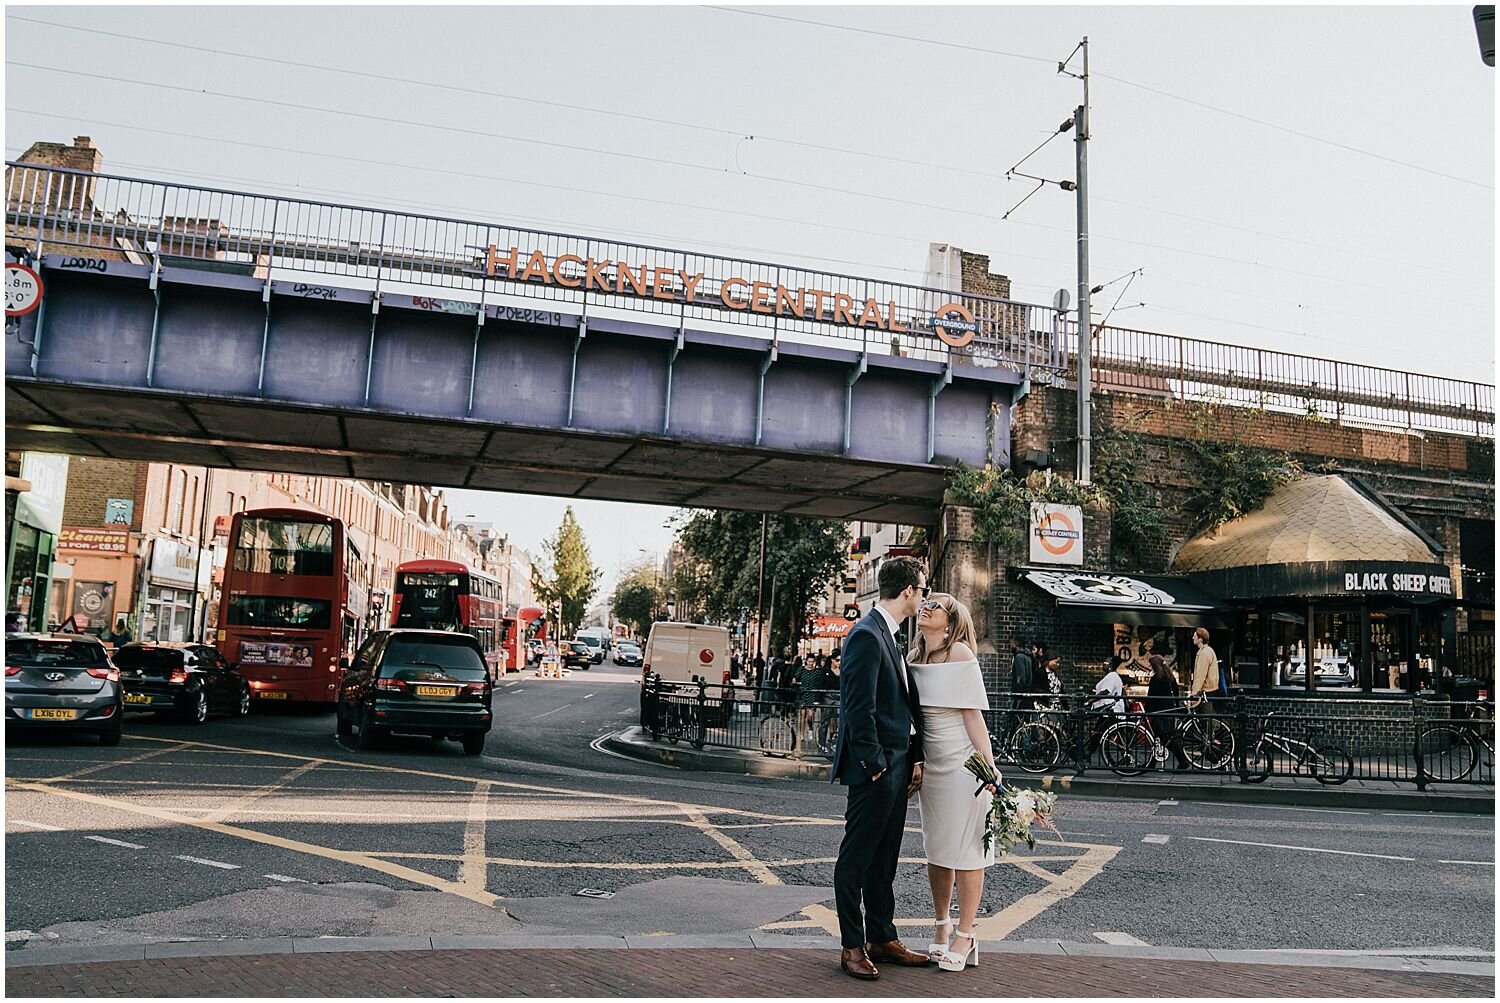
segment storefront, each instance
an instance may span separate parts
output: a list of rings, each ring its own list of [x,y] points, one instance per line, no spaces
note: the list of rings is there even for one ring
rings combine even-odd
[[[1054,600],[1050,618],[1061,624],[1080,625],[1083,629],[1054,630],[1054,639],[1036,637],[1069,662],[1102,662],[1104,653],[1116,655],[1127,663],[1120,671],[1131,693],[1143,692],[1150,679],[1150,656],[1160,654],[1181,681],[1187,682],[1195,650],[1189,638],[1195,628],[1209,628],[1221,660],[1230,657],[1229,645],[1240,614],[1182,577],[1126,575],[1080,570],[1022,567],[1013,570],[1013,578],[1033,586]],[[1080,679],[1074,685],[1091,685],[1092,680]]]
[[[194,606],[200,602],[196,587],[197,569],[197,547],[191,544],[159,536],[152,541],[147,581],[142,604],[139,638],[144,641],[191,641],[190,633],[202,633],[194,627],[201,626],[202,620]]]
[[[27,452],[22,454],[19,478],[27,487],[14,495],[14,510],[8,527],[6,617],[6,630],[47,630],[49,625],[49,605],[57,536],[60,531],[66,491],[68,456]]]
[[[1443,667],[1455,665],[1456,604],[1451,573],[1436,546],[1397,513],[1338,476],[1302,478],[1278,489],[1261,509],[1188,542],[1174,559],[1174,570],[1186,572],[1194,584],[1240,608],[1245,614],[1232,651],[1231,676],[1239,685],[1265,691],[1412,693],[1435,686]]]

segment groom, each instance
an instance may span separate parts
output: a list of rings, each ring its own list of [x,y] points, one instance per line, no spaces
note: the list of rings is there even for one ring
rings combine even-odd
[[[928,965],[930,958],[907,949],[896,936],[893,885],[910,798],[921,786],[922,742],[919,706],[913,680],[909,677],[897,637],[898,623],[914,615],[922,599],[930,593],[923,564],[910,556],[886,560],[879,568],[879,600],[873,610],[851,629],[844,643],[840,687],[839,735],[830,779],[848,785],[845,831],[833,876],[842,945],[841,968],[854,978],[878,979],[877,961],[914,966]],[[861,922],[861,897],[866,921]]]

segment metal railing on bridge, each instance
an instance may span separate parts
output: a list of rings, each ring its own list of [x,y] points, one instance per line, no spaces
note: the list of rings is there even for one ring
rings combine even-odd
[[[778,342],[791,341],[1029,371],[1032,367],[1061,368],[1057,310],[998,298],[759,261],[492,223],[232,191],[7,162],[7,243],[64,250],[143,262],[157,257],[201,267],[208,263],[254,276],[339,284],[375,291],[438,295],[433,308],[461,314],[496,304],[631,317],[654,314],[662,324],[703,326]],[[956,348],[938,334],[955,341],[973,339]]]
[[[1150,714],[1139,700],[1127,698],[1125,714],[1113,714],[1089,691],[1072,694],[993,694],[985,716],[997,764],[1019,774],[1108,772],[1126,777],[1160,774],[1216,774],[1255,784],[1271,777],[1304,778],[1334,787],[1352,780],[1415,783],[1420,790],[1434,784],[1494,785],[1493,702],[1412,699],[1379,701],[1389,713],[1379,719],[1357,712],[1350,700],[1307,701],[1307,709],[1292,714],[1270,710],[1255,698],[1241,695],[1190,708],[1179,699],[1168,709]],[[641,725],[655,741],[736,749],[774,756],[831,761],[838,739],[838,692],[732,684],[669,683],[652,674],[642,688]]]
[[[423,296],[434,310],[469,314],[491,305],[642,319],[754,336],[771,345],[791,341],[1011,369],[1045,378],[1076,379],[1077,325],[1050,307],[780,264],[521,227],[7,162],[7,242],[34,250],[74,248],[81,256],[237,270],[247,275]],[[1119,327],[1099,326],[1092,341],[1094,382],[1099,389],[1293,414],[1320,420],[1393,429],[1493,437],[1495,408],[1493,385]],[[937,335],[933,319],[951,303],[967,311],[974,340],[956,349]]]

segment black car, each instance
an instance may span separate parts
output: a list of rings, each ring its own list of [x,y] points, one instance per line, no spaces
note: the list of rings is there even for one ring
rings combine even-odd
[[[563,663],[566,668],[577,668],[587,671],[594,662],[594,653],[592,648],[583,641],[568,641],[563,644],[561,653],[563,657]]]
[[[102,745],[118,745],[122,736],[123,702],[118,673],[101,641],[85,634],[6,634],[5,655],[6,728],[40,731],[97,733]]]
[[[626,666],[641,666],[643,662],[643,654],[639,647],[630,643],[622,642],[617,645],[613,660],[615,665]]]
[[[460,740],[466,754],[480,754],[492,723],[492,686],[481,646],[474,636],[464,633],[409,629],[392,629],[373,632],[361,647],[340,686],[336,712],[338,736],[347,737],[357,733],[360,748],[373,748],[394,732]]]
[[[249,713],[251,699],[250,684],[227,662],[216,648],[204,644],[135,642],[120,646],[114,653],[114,664],[119,669],[126,710],[147,710],[162,714],[172,714],[188,724],[202,724],[212,712],[242,717]]]

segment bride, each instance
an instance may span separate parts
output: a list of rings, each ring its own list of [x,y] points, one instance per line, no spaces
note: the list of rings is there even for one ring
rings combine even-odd
[[[950,594],[934,593],[918,607],[919,636],[906,659],[914,676],[922,710],[925,758],[923,783],[919,793],[921,824],[937,928],[929,952],[943,970],[958,971],[978,963],[978,950],[972,931],[982,894],[985,868],[994,863],[994,850],[983,848],[983,834],[995,787],[976,797],[977,780],[962,765],[977,750],[994,766],[993,754],[983,712],[989,708],[984,683],[973,647],[974,631],[970,611]],[[949,914],[956,882],[960,917],[956,929]]]

